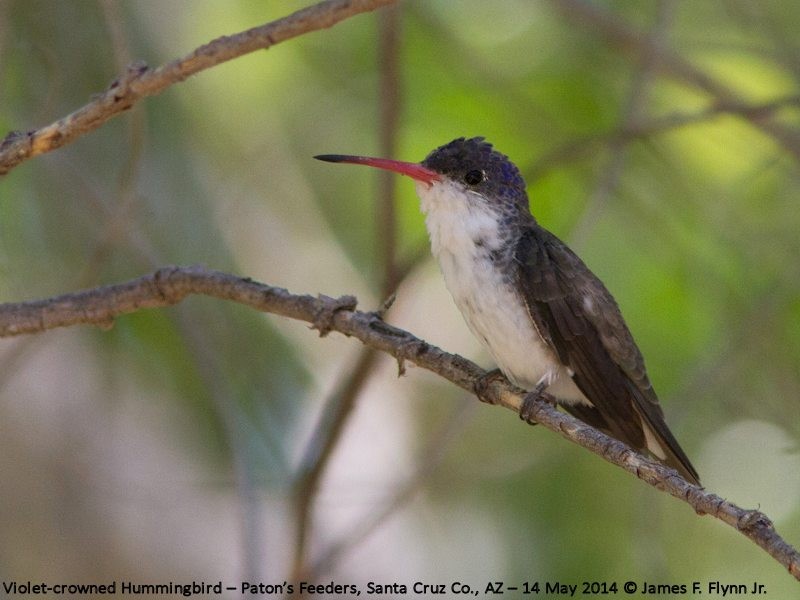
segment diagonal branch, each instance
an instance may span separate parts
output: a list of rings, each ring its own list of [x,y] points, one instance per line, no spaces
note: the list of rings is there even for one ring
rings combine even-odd
[[[201,71],[260,49],[266,49],[279,43],[312,31],[328,28],[349,17],[393,3],[397,0],[326,0],[280,19],[233,35],[220,37],[199,47],[185,56],[153,69],[140,62],[132,63],[125,73],[113,81],[107,90],[94,96],[92,101],[70,114],[47,126],[24,133],[16,131],[9,133],[0,143],[0,175],[4,175],[24,161],[68,144],[76,138],[97,128],[113,117],[129,109],[143,98],[158,94],[167,88]]]
[[[438,469],[451,442],[463,432],[468,408],[475,406],[461,402],[444,422],[443,426],[435,434],[431,435],[425,449],[418,454],[426,459],[419,463],[415,472],[404,482],[397,486],[392,495],[384,505],[377,508],[373,514],[360,521],[345,537],[331,544],[311,566],[307,571],[310,579],[318,579],[323,575],[331,571],[347,552],[366,538],[401,508],[412,500],[426,482]]]
[[[362,350],[352,368],[327,399],[297,471],[297,476],[293,491],[293,507],[295,518],[295,531],[294,554],[290,580],[299,581],[307,577],[307,550],[313,524],[312,515],[321,480],[339,443],[362,390],[372,374],[380,353],[366,345]]]
[[[408,360],[447,379],[462,388],[472,392],[483,371],[471,361],[444,351],[405,331],[385,323],[378,314],[355,311],[355,297],[349,296],[336,299],[324,296],[296,295],[285,290],[201,267],[165,267],[151,274],[126,282],[36,301],[0,304],[0,337],[36,333],[56,328],[80,324],[92,324],[109,327],[117,316],[148,308],[166,307],[177,304],[191,294],[205,295],[246,305],[261,311],[308,322],[323,335],[335,331],[357,338],[366,345],[394,356],[401,363]],[[546,402],[536,402],[532,412],[536,422],[631,473],[654,487],[686,502],[699,514],[709,514],[736,529],[762,548],[800,581],[800,554],[776,532],[770,519],[760,511],[743,509],[710,492],[687,482],[672,469],[639,454],[624,444],[558,410]],[[494,403],[519,413],[525,393],[502,381],[490,381],[485,396]]]
[[[627,22],[599,3],[594,3],[583,0],[550,0],[551,4],[570,22],[588,29],[595,35],[603,39],[610,45],[629,55],[638,56],[642,55],[654,57],[654,67],[664,75],[700,90],[712,98],[718,107],[739,107],[746,103],[744,98],[730,87],[710,75],[667,47],[642,34]],[[800,160],[800,130],[777,120],[771,112],[732,111],[740,115],[753,126],[771,137],[797,160]]]
[[[761,103],[720,104],[715,103],[704,109],[693,112],[675,112],[647,120],[626,122],[620,126],[606,132],[581,136],[553,149],[543,155],[525,170],[526,179],[532,181],[541,178],[550,170],[564,163],[585,158],[594,154],[601,145],[623,145],[649,138],[687,126],[712,120],[719,116],[726,115],[739,116],[746,119],[767,117],[789,107],[800,107],[800,95],[792,94]]]

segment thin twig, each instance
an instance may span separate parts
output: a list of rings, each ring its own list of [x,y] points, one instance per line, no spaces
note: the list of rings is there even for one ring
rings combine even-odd
[[[114,202],[112,206],[102,201],[99,194],[90,195],[96,207],[104,215],[93,243],[93,247],[89,255],[83,262],[83,269],[76,279],[82,285],[89,285],[95,282],[97,277],[115,246],[125,239],[126,233],[132,229],[131,224],[136,209],[141,207],[136,191],[136,175],[141,165],[147,129],[146,112],[141,110],[132,110],[126,122],[126,138],[124,158],[121,162]],[[111,47],[115,65],[120,69],[131,62],[130,44],[122,23],[121,9],[118,0],[102,0],[100,4],[106,28],[111,40]],[[72,179],[84,176],[79,168],[74,168],[70,174]],[[150,261],[150,268],[156,268],[160,262]]]
[[[398,129],[401,107],[399,52],[400,40],[400,10],[395,6],[380,13],[378,17],[379,31],[378,58],[380,78],[379,83],[380,131],[379,149],[382,156],[393,157],[396,153]],[[379,244],[382,248],[383,276],[381,295],[384,299],[395,291],[399,282],[396,245],[397,236],[395,206],[396,198],[395,187],[397,179],[392,173],[382,170],[378,172],[379,182],[378,206],[376,230],[380,236]]]
[[[264,507],[259,496],[259,488],[254,468],[247,449],[247,441],[242,434],[246,429],[245,418],[236,402],[229,380],[223,372],[223,367],[205,328],[196,328],[196,317],[189,312],[186,305],[180,305],[173,318],[180,334],[185,342],[188,354],[198,367],[198,375],[214,407],[230,451],[230,462],[236,494],[235,495],[238,510],[237,521],[240,536],[238,541],[241,553],[240,575],[247,581],[259,580],[263,573],[266,554],[263,520]]]
[[[307,571],[310,579],[317,579],[330,572],[345,555],[374,532],[393,515],[414,498],[428,479],[436,472],[453,440],[462,433],[468,420],[466,416],[472,412],[470,409],[475,407],[474,403],[459,403],[444,420],[441,428],[429,436],[428,444],[419,454],[420,458],[416,471],[403,483],[395,487],[390,498],[372,514],[360,519],[358,525],[339,541],[335,542],[322,552],[319,557]]]
[[[651,55],[654,59],[655,68],[663,74],[700,90],[712,97],[717,104],[725,106],[740,106],[746,103],[744,99],[731,88],[716,79],[664,45],[657,46],[651,40],[600,3],[591,3],[584,0],[551,0],[551,2],[562,15],[571,22],[587,28],[613,46],[633,56]],[[800,131],[773,118],[772,113],[761,113],[739,112],[745,120],[771,137],[798,160],[800,160]]]
[[[629,140],[624,138],[611,138],[608,149],[609,156],[601,170],[594,188],[591,193],[580,218],[570,232],[570,237],[573,247],[579,246],[592,226],[597,223],[609,200],[614,194],[620,183],[627,160],[626,152]],[[642,56],[641,62],[633,76],[628,96],[620,120],[622,131],[641,120],[646,107],[650,85],[654,75],[654,60],[651,52]],[[665,37],[672,11],[672,0],[659,0],[653,25],[648,35],[653,41],[653,47],[660,47]]]
[[[313,433],[307,445],[297,473],[293,487],[293,508],[295,519],[294,554],[290,580],[297,581],[307,578],[307,548],[312,528],[312,511],[317,494],[320,481],[336,448],[362,389],[371,374],[380,354],[370,347],[363,347],[353,367],[331,395],[327,399]]]
[[[379,354],[370,348],[364,348],[348,375],[328,398],[304,456],[294,488],[295,534],[295,546],[291,580],[303,580],[307,571],[307,548],[313,524],[312,512],[321,479],[340,440],[362,390],[375,368]],[[400,110],[399,53],[400,37],[399,33],[400,11],[396,5],[378,13],[378,23],[379,105],[380,109],[379,136],[379,151],[382,156],[392,157],[395,153]],[[382,272],[381,297],[386,298],[393,294],[402,278],[400,267],[397,260],[395,194],[396,177],[386,171],[379,171],[375,226],[381,255]]]
[[[558,165],[590,156],[596,151],[598,146],[608,144],[625,144],[675,130],[690,125],[712,120],[718,116],[727,114],[748,117],[759,115],[764,116],[775,113],[787,107],[800,107],[800,95],[790,95],[777,98],[764,103],[721,104],[716,103],[702,110],[693,112],[677,112],[639,122],[631,122],[604,133],[582,136],[556,148],[541,157],[525,170],[526,180],[534,181],[542,177],[551,169]]]
[[[269,48],[279,43],[312,31],[328,28],[354,15],[393,3],[397,0],[326,0],[280,19],[233,35],[220,37],[199,47],[185,56],[153,69],[141,62],[131,63],[126,72],[113,81],[107,90],[96,95],[92,101],[70,114],[47,126],[25,133],[15,131],[8,134],[0,143],[0,175],[4,175],[25,160],[56,149],[97,128],[113,117],[129,109],[142,98],[158,94],[169,87],[201,71],[251,52]]]
[[[148,275],[126,282],[36,301],[0,304],[0,337],[43,332],[50,329],[80,324],[94,324],[106,328],[112,326],[116,317],[144,309],[171,306],[194,294],[209,296],[242,304],[261,311],[308,322],[323,335],[335,331],[354,337],[371,347],[394,356],[400,364],[407,360],[439,375],[471,393],[484,371],[467,359],[444,351],[405,331],[385,323],[378,315],[355,310],[356,299],[351,296],[336,298],[292,294],[288,291],[224,273],[196,267],[166,267]],[[708,514],[733,527],[762,548],[800,581],[800,554],[776,532],[770,519],[760,511],[743,509],[710,492],[687,482],[672,469],[645,457],[618,441],[542,401],[534,404],[532,415],[536,422],[631,473],[652,486],[686,502],[699,514]],[[519,413],[525,392],[502,381],[493,381],[488,384],[485,396],[494,403]]]

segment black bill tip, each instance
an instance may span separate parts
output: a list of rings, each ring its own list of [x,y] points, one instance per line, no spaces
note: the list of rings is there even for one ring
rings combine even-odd
[[[312,157],[318,160],[335,163],[346,162],[352,162],[356,157],[347,155],[331,154],[324,154]]]

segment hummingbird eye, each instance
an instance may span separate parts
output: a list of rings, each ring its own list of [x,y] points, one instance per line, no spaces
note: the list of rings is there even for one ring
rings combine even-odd
[[[481,170],[471,170],[464,175],[464,181],[469,185],[476,185],[484,181],[486,178],[485,172]]]

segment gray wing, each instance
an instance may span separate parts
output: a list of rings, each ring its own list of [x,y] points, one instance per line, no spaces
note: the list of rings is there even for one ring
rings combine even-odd
[[[644,361],[614,299],[602,283],[570,249],[547,230],[533,223],[519,240],[515,255],[519,268],[518,282],[530,315],[541,335],[558,356],[559,360],[573,372],[573,380],[593,406],[577,405],[563,407],[579,418],[607,432],[638,450],[648,449],[645,426],[665,453],[665,462],[678,470],[690,481],[698,483],[698,475],[667,426],[656,395],[646,373]]]

